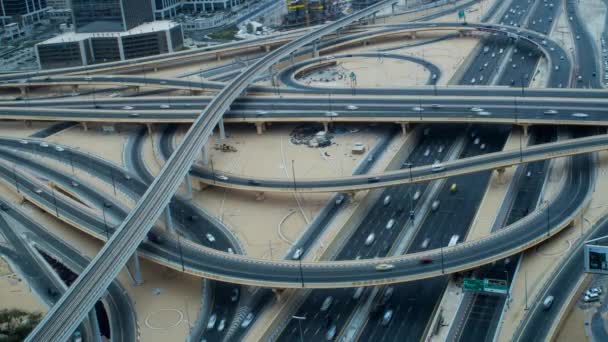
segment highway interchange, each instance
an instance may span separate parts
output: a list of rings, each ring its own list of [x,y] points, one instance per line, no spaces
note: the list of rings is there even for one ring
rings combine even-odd
[[[147,238],[138,248],[140,254],[167,266],[206,278],[250,285],[277,287],[353,287],[408,282],[378,289],[377,303],[391,287],[395,315],[389,328],[383,328],[379,316],[372,314],[358,337],[363,340],[391,340],[395,335],[414,340],[422,337],[448,279],[447,274],[463,271],[508,257],[546,240],[568,225],[588,203],[593,181],[592,162],[588,152],[604,150],[607,137],[600,135],[504,153],[491,153],[501,150],[509,131],[491,123],[510,123],[527,126],[540,124],[595,125],[604,121],[602,91],[525,90],[537,65],[540,49],[549,61],[549,71],[557,65],[561,67],[546,80],[549,87],[563,88],[569,85],[598,86],[596,63],[584,63],[579,53],[575,69],[560,57],[566,53],[557,43],[534,34],[548,34],[552,25],[548,20],[542,25],[538,18],[556,17],[559,7],[540,2],[512,1],[514,23],[499,21],[511,32],[521,35],[517,44],[491,34],[484,38],[488,45],[470,62],[461,83],[492,84],[522,86],[521,90],[510,88],[446,88],[417,88],[386,91],[423,97],[412,99],[332,99],[331,107],[343,108],[355,104],[357,111],[342,110],[330,120],[377,121],[423,124],[417,130],[432,122],[453,121],[449,126],[433,124],[432,133],[420,139],[406,161],[417,167],[388,173],[323,180],[297,181],[299,191],[350,191],[389,186],[381,197],[389,195],[395,200],[387,207],[379,200],[350,239],[352,246],[361,245],[372,230],[381,232],[372,248],[348,248],[336,256],[337,262],[269,262],[227,253],[228,247],[240,254],[238,243],[222,224],[178,195],[171,203],[171,214],[185,241],[152,227],[198,155],[212,129],[219,121],[274,122],[297,120],[327,123],[327,105],[299,104],[299,110],[288,110],[300,101],[296,98],[265,99],[255,97],[234,101],[260,72],[297,49],[338,28],[367,15],[390,2],[382,1],[369,10],[338,21],[310,34],[304,35],[261,58],[226,85],[219,83],[206,85],[172,79],[102,76],[71,76],[68,84],[129,84],[188,89],[223,89],[214,97],[172,98],[166,110],[157,110],[168,98],[139,98],[99,100],[91,106],[72,99],[42,100],[29,99],[26,106],[17,108],[21,102],[6,102],[0,110],[5,118],[25,120],[122,121],[145,122],[195,122],[191,130],[174,152],[164,135],[164,154],[170,156],[162,172],[155,180],[138,158],[143,130],[134,139],[126,170],[70,149],[70,163],[80,168],[88,168],[107,183],[116,183],[140,202],[130,212],[109,196],[91,191],[85,182],[68,177],[13,151],[39,153],[54,159],[63,158],[54,145],[41,146],[34,140],[2,138],[0,174],[4,182],[20,191],[30,201],[73,226],[102,239],[112,238],[31,336],[32,340],[53,340],[68,337],[114,278],[99,279],[99,274],[116,274],[138,246],[121,242]],[[529,162],[545,170],[552,153],[581,154],[571,158],[564,187],[548,205],[535,211],[532,199],[518,219],[506,218],[507,226],[484,239],[447,248],[446,236],[465,236],[493,169]],[[352,297],[355,289],[314,290],[299,308],[298,316],[306,316],[306,338],[311,338],[334,324],[340,336],[355,311],[368,310]],[[294,183],[229,174],[229,182],[219,182],[206,167],[197,167],[192,173],[216,185],[263,191],[294,191]],[[41,173],[103,210],[103,220],[98,211],[85,210],[63,195],[57,197],[25,172],[16,173],[9,163],[19,164],[19,168]],[[397,227],[417,227],[406,250],[388,242],[401,240],[399,229],[383,230],[386,214],[395,215]],[[6,80],[2,87],[55,85],[63,79],[54,76],[40,81],[40,74],[2,77],[27,79],[16,85]],[[441,209],[432,214],[408,200],[418,190],[441,201]],[[288,92],[321,93],[325,90],[298,85],[283,72],[281,79]],[[296,340],[301,322],[292,319],[277,336],[278,340]],[[507,59],[522,55],[519,77],[499,67]],[[312,313],[329,294],[336,300],[326,316]],[[220,240],[209,247],[201,231],[193,228],[201,223]],[[438,27],[428,24],[389,25],[384,30]],[[471,24],[462,27],[504,32],[487,24]],[[530,191],[537,193],[545,175],[544,170],[534,177],[537,181]],[[546,97],[572,94],[570,101],[550,102]],[[472,132],[488,145],[482,152],[470,137]],[[396,268],[388,272],[377,272],[375,265],[390,263]],[[235,286],[219,282],[219,293],[229,293]],[[438,159],[445,160],[439,173],[428,166]],[[429,180],[448,178],[437,183],[435,193],[427,189]],[[224,315],[232,316],[236,306],[220,302],[219,307],[230,308]],[[357,95],[373,95],[378,89],[357,89]],[[450,195],[449,184],[460,184],[458,196]],[[595,130],[580,128],[576,135],[596,134]],[[137,116],[122,108],[128,104],[137,108]],[[206,106],[201,116],[187,108]],[[478,108],[492,113],[480,116],[470,108]],[[533,137],[542,139],[541,128],[532,130]],[[412,302],[408,296],[415,291],[422,295]],[[362,298],[377,294],[370,286]],[[336,40],[359,39],[356,33]],[[482,78],[476,75],[486,67],[489,73]],[[460,146],[461,150],[442,148],[438,146]],[[273,110],[260,113],[270,102]],[[468,327],[465,331],[479,331],[480,327]],[[436,226],[447,228],[429,233]],[[398,197],[407,205],[396,205]],[[416,212],[413,222],[407,213]],[[491,80],[491,73],[503,74]],[[450,96],[467,96],[458,100]],[[107,225],[105,214],[113,224]],[[580,44],[590,44],[586,38]]]

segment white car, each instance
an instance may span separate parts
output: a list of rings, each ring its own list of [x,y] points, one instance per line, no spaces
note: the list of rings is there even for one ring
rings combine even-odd
[[[369,246],[373,243],[375,239],[375,235],[374,233],[370,233],[366,239],[365,242],[365,246]]]
[[[222,319],[219,324],[217,330],[217,331],[221,332],[223,331],[225,327],[226,319]]]
[[[474,107],[470,108],[470,111],[475,112],[481,112],[484,110],[481,108],[477,107]]]
[[[326,297],[322,304],[321,308],[320,309],[321,312],[324,312],[328,310],[333,302],[333,297],[331,296],[327,296],[329,297]]]
[[[387,223],[385,228],[388,229],[392,229],[392,227],[393,227],[395,223],[395,219],[393,219],[391,218]]]
[[[219,180],[223,181],[227,181],[229,178],[227,176],[223,175],[218,175],[215,177]]]
[[[216,240],[214,236],[212,234],[208,233],[204,236],[206,236],[207,240],[211,243],[215,242]]]
[[[122,109],[125,110],[130,110],[134,109],[134,107],[126,105],[127,106],[123,106]]]
[[[439,172],[443,170],[445,168],[442,163],[436,162],[431,166],[431,170],[434,172]]]
[[[254,316],[253,313],[249,313],[245,318],[241,324],[242,329],[243,328],[247,328],[250,325],[253,320]]]
[[[431,211],[436,211],[438,208],[440,204],[440,201],[438,200],[434,200],[436,201],[433,201],[431,209],[433,210]]]
[[[417,112],[421,112],[424,111],[424,108],[423,108],[419,106],[415,106],[417,107],[412,107],[412,110]]]
[[[217,316],[216,314],[212,314],[209,319],[208,322],[207,326],[207,330],[210,330],[214,328],[217,320]]]
[[[350,104],[346,106],[346,109],[349,110],[353,111],[358,109],[358,106]]]
[[[299,260],[301,257],[303,253],[303,248],[300,248],[296,249],[292,256],[292,260]]]
[[[325,116],[330,117],[336,117],[340,115],[336,112],[332,111],[327,111],[329,112],[325,112]]]

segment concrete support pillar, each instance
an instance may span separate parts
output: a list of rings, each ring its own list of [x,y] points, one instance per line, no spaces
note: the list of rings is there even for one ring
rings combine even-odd
[[[256,192],[256,199],[257,201],[261,201],[265,200],[265,193],[263,192]]]
[[[413,39],[417,39],[417,34],[415,31],[411,33],[411,38]]]
[[[375,24],[376,18],[376,13],[373,13],[372,18],[372,24]]]
[[[313,43],[313,58],[317,58],[319,57],[318,46],[318,42],[316,41],[314,42]]]
[[[356,195],[356,191],[347,191],[346,193],[348,200],[348,201],[352,203],[353,202]]]
[[[171,214],[170,204],[167,204],[167,205],[165,209],[165,222],[167,231],[171,232],[172,233],[176,233],[173,221]]]
[[[72,92],[73,93],[77,93],[79,89],[79,86],[77,85],[73,85],[71,86]]]
[[[323,122],[324,131],[327,133],[328,131],[329,133],[329,122]]]
[[[392,4],[391,6],[391,10],[392,14],[395,14],[395,10],[396,4]]]
[[[216,59],[217,61],[221,61],[221,54],[219,53],[216,54]]]
[[[524,136],[525,137],[523,138],[528,137],[528,131],[529,125],[522,125],[523,132]]]
[[[368,42],[367,40],[363,40],[363,46],[367,46]]]
[[[185,194],[187,199],[190,200],[192,199],[192,185],[191,180],[189,174],[186,174],[185,179],[185,190],[186,194]]]
[[[143,284],[143,277],[141,273],[141,270],[139,260],[137,253],[136,251],[132,256],[131,259],[131,267],[130,271],[134,282],[135,287],[140,285]]]
[[[264,50],[265,52],[269,52],[270,50],[270,45],[264,45]]]
[[[222,140],[226,139],[226,135],[225,130],[223,118],[221,119],[220,120],[218,125],[219,127],[220,135],[220,139]]]
[[[25,120],[24,123],[25,127],[30,127],[32,126],[32,122],[29,120]]]
[[[498,180],[499,184],[505,184],[506,181],[505,176],[505,168],[498,168],[500,169],[496,169],[498,176]]]
[[[146,123],[146,124],[148,135],[152,136],[153,134],[153,130],[152,123]]]
[[[295,60],[295,56],[294,53],[291,53],[290,56],[290,60],[291,64],[294,64]]]
[[[23,96],[27,95],[27,87],[19,87],[21,95]]]
[[[257,133],[258,135],[262,135],[264,130],[264,122],[256,122],[255,124]]]
[[[403,123],[405,122],[401,123],[400,123],[402,131],[403,136],[406,136],[408,132],[410,129],[410,124],[408,123]]]
[[[209,150],[208,143],[204,145],[202,149],[202,161],[204,165],[208,165],[209,163]]]
[[[82,122],[83,129],[85,132],[88,131],[88,127],[87,122]]]

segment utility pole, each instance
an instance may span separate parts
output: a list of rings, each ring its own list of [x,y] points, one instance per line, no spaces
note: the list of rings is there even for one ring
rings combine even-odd
[[[295,175],[295,162],[292,158],[292,173],[293,181],[294,193],[297,192],[296,180]]]
[[[15,183],[16,190],[18,194],[20,193],[18,180],[16,174],[16,164],[13,164],[13,176]]]

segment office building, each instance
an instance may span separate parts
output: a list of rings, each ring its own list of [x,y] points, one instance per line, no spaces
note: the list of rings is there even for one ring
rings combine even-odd
[[[46,0],[0,0],[0,26],[3,27],[11,23],[18,23],[20,26],[27,27],[38,22],[45,17],[45,14],[48,9]]]

